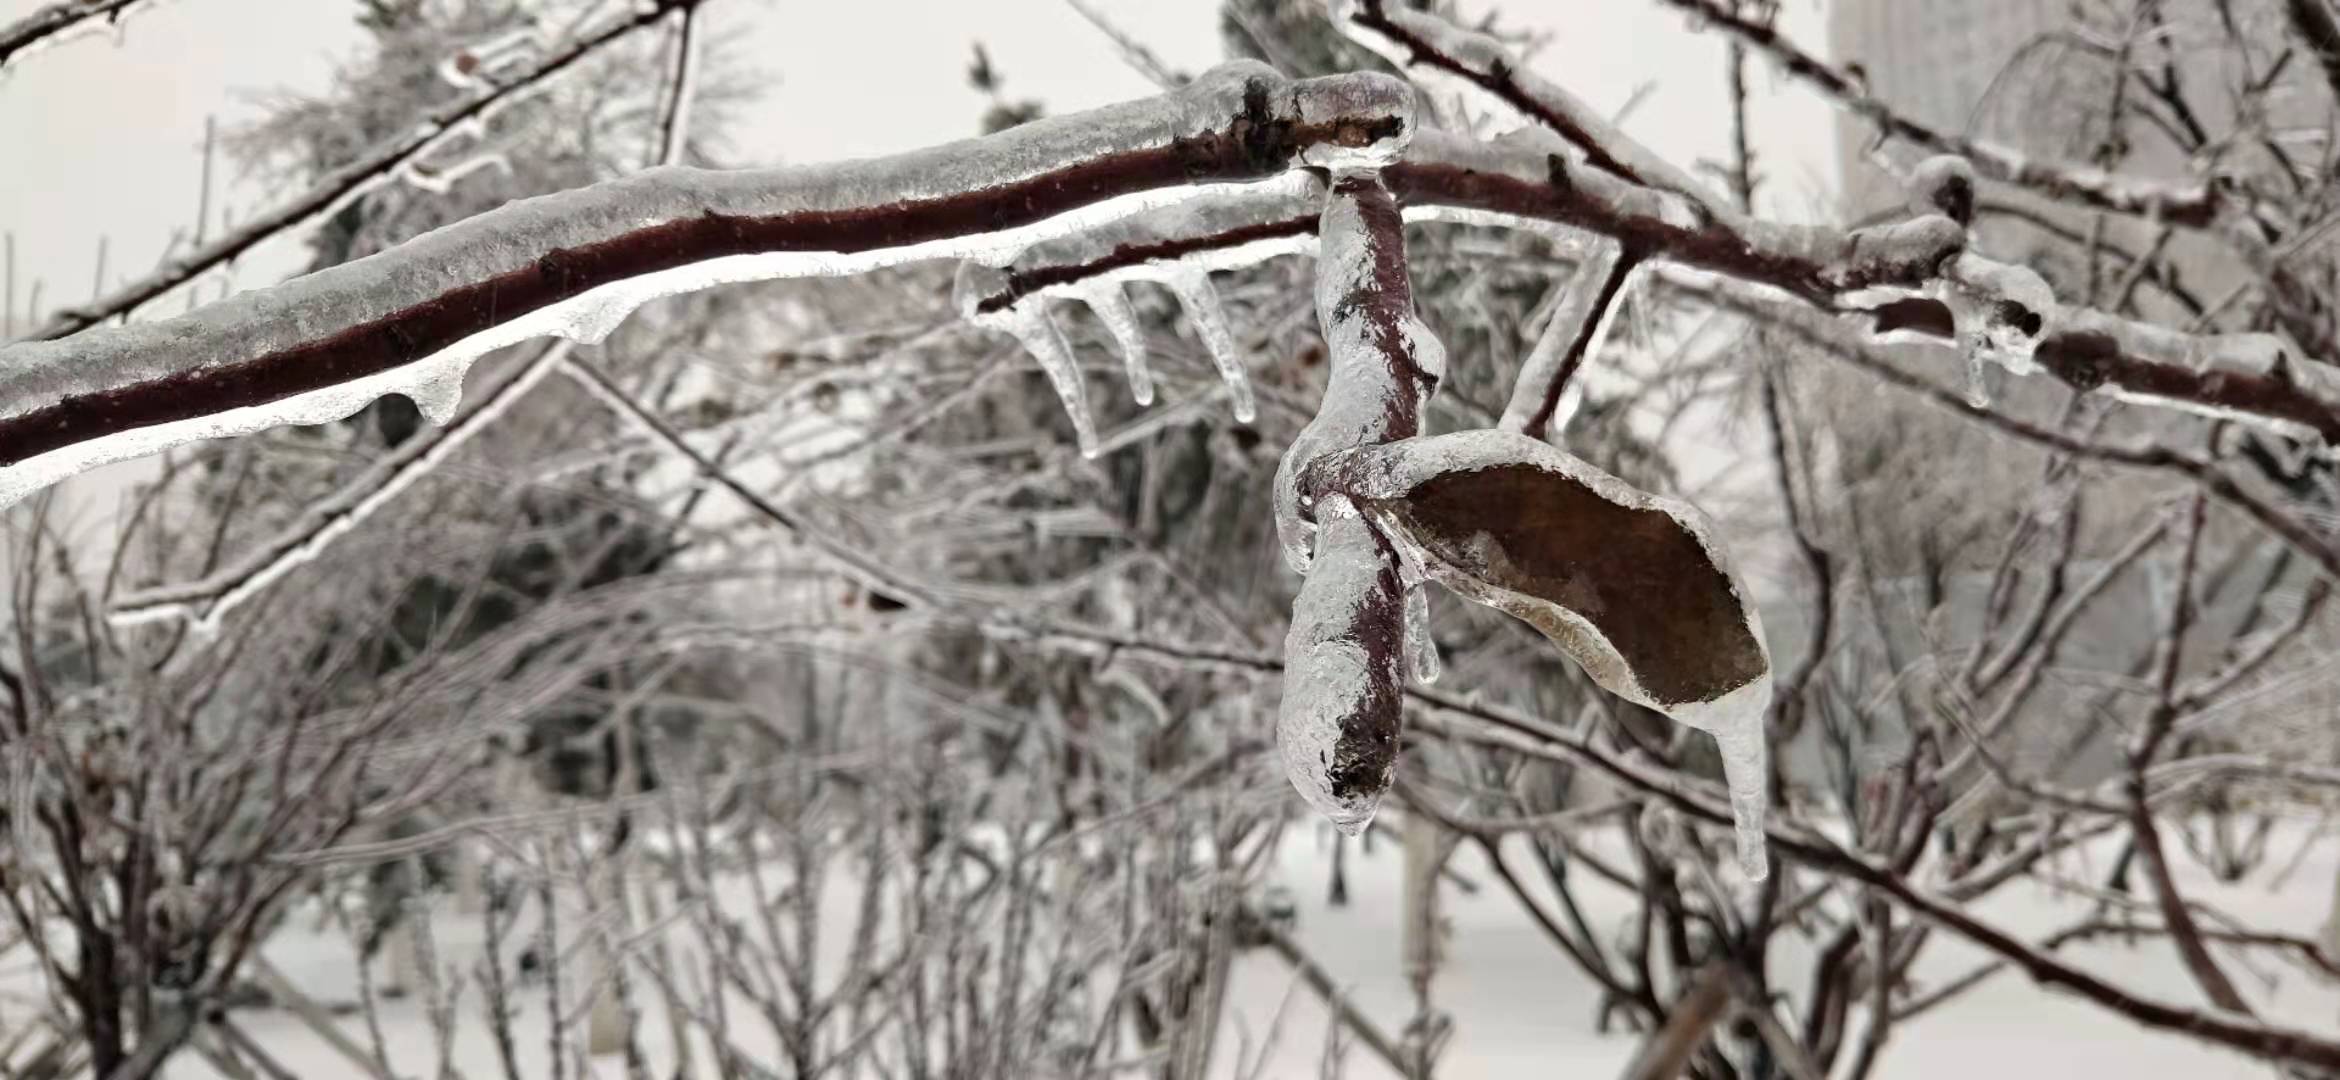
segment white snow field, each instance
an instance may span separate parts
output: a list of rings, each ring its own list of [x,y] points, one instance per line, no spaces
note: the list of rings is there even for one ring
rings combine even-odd
[[[1437,1006],[1454,1017],[1457,1031],[1440,1061],[1439,1075],[1462,1078],[1614,1077],[1636,1049],[1636,1037],[1622,1030],[1596,1034],[1597,989],[1552,947],[1465,844],[1451,868],[1480,887],[1476,896],[1442,888],[1440,901],[1451,928],[1447,961],[1433,988]],[[2212,1080],[2273,1075],[2263,1063],[2143,1028],[2077,999],[2044,990],[2017,973],[2002,972],[1916,1020],[1898,1025],[1876,1074],[1896,1080],[2101,1076],[2138,1080]],[[1295,937],[1384,1031],[1396,1037],[1414,1011],[1401,966],[1400,846],[1384,838],[1370,854],[1351,848],[1347,906],[1327,907],[1332,827],[1313,819],[1288,834],[1270,879],[1291,888],[1300,905]],[[1213,1076],[1323,1076],[1327,1011],[1272,950],[1258,949],[1239,958]],[[2222,885],[2189,859],[2175,859],[2180,885],[2192,899],[2269,930],[2320,938],[2331,905],[2340,844],[2323,839],[2272,886],[2312,831],[2304,821],[2279,828],[2269,858],[2249,882]],[[2340,1011],[2340,987],[2269,951],[2219,949],[2244,992],[2268,1021],[2326,1031]],[[2205,1005],[2165,939],[2130,941],[2106,939],[2066,946],[2060,954],[2145,995],[2195,1008]],[[338,932],[315,933],[315,912],[300,912],[264,952],[298,987],[323,1002],[348,1003],[358,996],[353,950]],[[290,1013],[249,1008],[236,1013],[239,1024],[278,1061],[301,1077],[355,1076],[351,1063]],[[2035,941],[2088,916],[2093,901],[2021,880],[1973,910]],[[423,1003],[410,997],[382,1005],[383,1037],[400,1076],[428,1076],[437,1068]],[[462,996],[454,1064],[469,1078],[502,1075],[473,988]],[[432,921],[442,962],[469,969],[480,948],[480,925],[442,897]],[[520,988],[519,1057],[527,1075],[548,1075],[543,986]],[[847,946],[855,882],[833,873],[823,911],[828,971]],[[1980,951],[1936,934],[1917,968],[1929,988],[1987,959]],[[1577,888],[1587,919],[1605,935],[1622,931],[1631,910],[1623,893],[1588,880]],[[644,991],[642,1039],[654,1076],[670,1076],[672,1048],[654,996]],[[1782,934],[1769,968],[1775,985],[1797,993],[1810,956],[1804,944]],[[2077,882],[2101,882],[2115,845],[2101,842],[2064,858],[2055,874]],[[25,1010],[35,973],[15,964],[0,976],[0,1031]],[[1392,1075],[1369,1050],[1351,1046],[1335,1075],[1373,1077]],[[220,1075],[191,1052],[170,1066],[173,1080],[197,1080]],[[739,1013],[737,1044],[752,1054],[771,1047],[757,1022]],[[532,937],[534,916],[525,912],[507,945],[520,949]],[[1620,837],[1587,833],[1592,848],[1622,854]],[[594,1058],[597,1075],[623,1076],[619,1056]],[[351,1040],[371,1045],[361,1018],[340,1021]],[[1535,876],[1524,845],[1509,855],[1524,880]],[[703,1048],[693,1053],[702,1076],[710,1063]]]

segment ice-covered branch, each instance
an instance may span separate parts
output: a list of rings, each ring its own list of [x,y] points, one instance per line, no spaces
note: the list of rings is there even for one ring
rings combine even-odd
[[[1869,308],[1874,330],[1884,341],[1928,339],[1956,345],[1969,359],[1970,398],[1983,403],[1981,364],[1997,364],[2019,374],[2044,372],[2080,391],[2257,425],[2287,437],[2340,447],[2340,374],[2326,366],[2301,363],[2275,335],[2261,333],[2191,334],[2058,302],[2045,282],[2028,269],[1964,254],[1922,295],[1896,297]]]
[[[154,0],[59,0],[0,28],[0,69],[19,57],[63,41],[101,25],[117,25],[134,8]]]
[[[2027,270],[1962,254],[1974,207],[1971,172],[1956,158],[1936,158],[1917,169],[1911,204],[1923,216],[1853,231],[1748,220],[1736,228],[1704,218],[1680,198],[1562,158],[1554,138],[1532,130],[1484,144],[1423,130],[1383,173],[1408,220],[1449,220],[1562,232],[1615,246],[1621,260],[1672,264],[1793,298],[1822,312],[1849,312],[1879,340],[1928,339],[1963,348],[1974,384],[1983,364],[2049,374],[2083,390],[2250,422],[2298,437],[2340,439],[2340,391],[2319,367],[2293,363],[2267,335],[2187,334],[2058,303],[2044,282]],[[970,280],[961,302],[978,315],[999,313],[1039,295],[1084,299],[1114,326],[1113,305],[1123,279],[1192,277],[1314,247],[1318,221],[1307,205],[1322,185],[1296,173],[1284,183],[1193,199],[1111,225],[1037,243]],[[1595,344],[1600,322],[1579,323],[1569,301],[1571,331],[1541,338],[1509,410],[1519,421],[1560,404],[1552,390]],[[1148,384],[1133,327],[1115,335],[1132,362],[1132,386]],[[1600,289],[1572,292],[1599,305]]]
[[[2340,549],[2315,528],[2240,485],[2214,463],[2158,445],[2126,446],[2095,443],[1992,409],[1967,397],[1955,394],[1907,370],[1881,354],[1873,338],[1848,321],[1829,318],[1809,308],[1790,304],[1762,304],[1723,290],[1701,288],[1701,284],[1675,282],[1677,286],[1755,317],[1766,319],[1798,339],[1834,353],[1888,383],[1918,395],[1943,408],[1979,420],[2013,437],[2070,455],[2131,467],[2168,471],[2201,485],[2212,497],[2240,511],[2322,568],[2325,574],[2340,578]]]
[[[1750,221],[1736,227],[1705,219],[1680,196],[1627,181],[1599,169],[1566,160],[1555,137],[1532,130],[1484,143],[1423,130],[1381,175],[1408,221],[1448,221],[1609,238],[1641,260],[1674,263],[1785,292],[1832,311],[1845,293],[1881,287],[1915,290],[1935,278],[1944,264],[1965,248],[1962,226],[1938,214],[1855,231]],[[971,313],[996,313],[1036,293],[1077,298],[1093,286],[1134,277],[1164,278],[1176,272],[1227,269],[1283,253],[1311,251],[1319,222],[1305,200],[1321,186],[1297,177],[1286,187],[1262,187],[1240,195],[1192,199],[1115,225],[1047,241],[1009,256],[960,298]]]
[[[2038,983],[2065,990],[2144,1027],[2181,1033],[2266,1060],[2340,1067],[2340,1043],[2307,1031],[2190,1009],[2141,996],[2024,943],[2005,928],[1970,913],[1963,904],[1911,883],[1899,870],[1848,850],[1815,831],[1782,823],[1767,827],[1768,843],[1787,857],[1821,874],[1874,887],[1895,904],[2013,964]],[[1425,705],[1500,729],[1499,744],[1546,752],[1592,768],[1630,791],[1658,798],[1688,816],[1715,822],[1728,821],[1730,812],[1682,786],[1672,776],[1657,774],[1594,745],[1593,741],[1508,709],[1432,689],[1414,689],[1408,694]],[[1422,726],[1454,736],[1487,738],[1432,719]]]
[[[1627,283],[1640,265],[1638,253],[1629,256],[1620,244],[1605,240],[1588,251],[1565,286],[1566,294],[1553,311],[1517,375],[1512,395],[1498,424],[1503,429],[1543,439],[1549,429],[1564,427],[1573,408],[1566,407],[1577,368],[1588,357],[1597,355],[1627,291]]]
[[[1518,115],[1568,140],[1591,165],[1626,179],[1689,198],[1711,219],[1734,226],[1745,220],[1739,210],[1686,172],[1628,137],[1574,95],[1524,68],[1501,42],[1488,35],[1462,29],[1436,15],[1387,4],[1380,0],[1328,0],[1329,15],[1344,34],[1412,74],[1466,85]]]
[[[1610,237],[1644,259],[1675,263],[1782,290],[1830,309],[1844,293],[1881,286],[1916,287],[1932,279],[1947,260],[1965,249],[1965,229],[1947,217],[1932,215],[1855,230],[1749,220],[1734,224],[1705,217],[1679,195],[1637,184],[1595,167],[1569,161],[1549,135],[1527,130],[1489,142],[1476,142],[1433,131],[1419,132],[1402,160],[1385,171],[1388,184],[1412,216],[1510,226],[1559,226]]]
[[[963,263],[955,291],[960,312],[976,324],[1015,334],[1051,379],[1071,415],[1085,452],[1095,452],[1096,443],[1077,366],[1047,310],[1050,296],[1084,301],[1107,327],[1122,353],[1133,396],[1141,405],[1152,402],[1152,379],[1145,343],[1125,291],[1126,281],[1154,281],[1174,291],[1229,390],[1236,418],[1249,423],[1256,409],[1244,362],[1210,279],[1211,271],[1243,267],[1280,254],[1312,252],[1325,184],[1309,171],[1293,171],[1278,180],[1221,191],[1210,191],[1118,221],[1037,242],[1000,259]]]
[[[543,334],[595,341],[647,299],[729,282],[857,272],[923,258],[1003,256],[1033,242],[1226,185],[1272,179],[1333,149],[1375,147],[1404,136],[1407,89],[1371,73],[1292,82],[1260,64],[1232,64],[1166,96],[1035,122],[996,135],[882,158],[813,167],[731,171],[661,168],[587,188],[508,204],[375,255],[161,321],[95,329],[64,340],[0,348],[0,504],[82,469],[196,439],[341,418],[384,393],[407,393],[434,420],[452,415],[464,368],[486,351]]]
[[[1413,437],[1420,432],[1421,413],[1444,371],[1444,349],[1414,312],[1399,209],[1375,170],[1336,172],[1320,226],[1322,245],[1315,295],[1330,359],[1330,376],[1317,414],[1288,447],[1274,481],[1276,521],[1287,559],[1305,574],[1286,642],[1286,680],[1278,718],[1278,743],[1289,778],[1309,803],[1351,835],[1367,827],[1393,776],[1399,742],[1407,648],[1431,649],[1426,624],[1411,626],[1409,590],[1421,587],[1417,574],[1402,568],[1398,549],[1343,495],[1312,485],[1311,466],[1326,454]]]
[[[328,496],[312,503],[290,524],[222,568],[195,580],[138,591],[115,600],[107,616],[119,626],[161,619],[185,618],[202,634],[215,630],[226,615],[304,564],[443,463],[474,436],[490,426],[564,361],[572,343],[560,340],[547,346],[524,366],[485,393],[474,406],[440,427],[420,432]]]
[[[1772,57],[1783,69],[1835,101],[1840,107],[1866,118],[1886,134],[1940,153],[1955,154],[1969,159],[1986,178],[2086,206],[2193,227],[2213,225],[2224,206],[2223,189],[2214,183],[2173,184],[2117,175],[2095,167],[2033,160],[2013,149],[1947,132],[1919,123],[1869,93],[1863,82],[1810,54],[1766,24],[1744,17],[1731,5],[1713,0],[1663,0]]]
[[[408,171],[454,133],[480,126],[500,109],[532,93],[550,79],[606,45],[656,22],[676,7],[689,7],[699,0],[648,0],[633,7],[629,14],[540,57],[529,67],[430,111],[405,132],[374,147],[357,160],[330,171],[295,198],[262,213],[211,242],[165,262],[151,274],[128,283],[85,306],[63,310],[29,336],[37,340],[61,338],[131,312],[143,304],[236,259],[268,239],[332,211],[376,186]]]

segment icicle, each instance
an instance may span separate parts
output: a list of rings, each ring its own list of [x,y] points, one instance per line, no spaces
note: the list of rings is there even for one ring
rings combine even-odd
[[[1181,270],[1166,275],[1165,282],[1177,296],[1193,323],[1198,337],[1211,356],[1229,390],[1235,419],[1248,424],[1255,418],[1256,406],[1243,361],[1217,294],[1205,271]]]
[[[470,364],[463,358],[439,358],[417,365],[416,382],[402,388],[402,392],[415,406],[424,419],[434,427],[445,425],[454,417],[461,403],[464,377]]]
[[[1969,397],[1977,406],[1988,404],[1987,391],[1979,390],[1979,370],[1985,363],[1994,363],[2022,376],[2038,371],[2033,358],[2038,343],[2054,330],[2062,312],[2051,287],[2035,271],[1965,253],[1953,261],[1936,289],[1939,299],[1951,309],[1957,330],[1957,345],[1969,362]]]
[[[1123,356],[1126,374],[1134,401],[1141,406],[1150,405],[1154,398],[1154,386],[1143,331],[1121,285],[1110,280],[1091,284],[1079,294],[1105,326]]]
[[[1409,583],[1405,599],[1404,624],[1409,671],[1412,678],[1423,684],[1435,683],[1442,673],[1442,664],[1436,643],[1431,633],[1428,589],[1426,584],[1416,580]]]
[[[1045,301],[1036,297],[1012,306],[1005,319],[1000,319],[995,325],[1015,335],[1048,377],[1074,426],[1077,443],[1083,456],[1093,458],[1098,454],[1097,438],[1087,400],[1084,380],[1069,343],[1047,312]]]
[[[1992,398],[1987,379],[1988,360],[1984,349],[1970,343],[1962,349],[1965,361],[1966,389],[1965,396],[1968,404],[1977,409],[1987,409],[1991,404]]]
[[[1710,702],[1661,710],[1678,722],[1709,732],[1716,741],[1730,798],[1738,860],[1743,875],[1752,882],[1768,876],[1765,830],[1768,799],[1768,753],[1763,723],[1770,703],[1771,681],[1767,678]]]

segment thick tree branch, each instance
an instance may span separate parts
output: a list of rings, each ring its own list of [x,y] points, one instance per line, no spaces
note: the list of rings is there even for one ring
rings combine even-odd
[[[822,167],[726,172],[665,167],[584,189],[518,202],[425,235],[391,251],[319,271],[272,289],[244,293],[175,319],[96,330],[64,342],[28,342],[0,351],[0,503],[84,468],[189,440],[338,418],[387,391],[418,397],[427,414],[450,414],[464,365],[489,349],[546,333],[593,340],[648,298],[720,283],[790,275],[849,273],[910,260],[1011,250],[1031,237],[1064,232],[1198,186],[1273,178],[1319,152],[1403,139],[1405,88],[1370,73],[1291,83],[1261,65],[1229,65],[1172,95],[1028,124],[997,135],[910,153]]]

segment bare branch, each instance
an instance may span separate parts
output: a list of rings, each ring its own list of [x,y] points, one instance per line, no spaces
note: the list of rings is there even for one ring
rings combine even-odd
[[[1434,14],[1386,5],[1382,0],[1335,0],[1333,15],[1342,32],[1408,71],[1427,71],[1462,81],[1574,144],[1593,166],[1642,185],[1662,189],[1689,199],[1709,218],[1734,228],[1745,221],[1737,209],[1690,175],[1628,137],[1570,93],[1527,70],[1495,38],[1461,29]]]
[[[102,19],[109,25],[118,25],[133,9],[148,0],[59,0],[5,26],[0,26],[0,67],[5,67],[12,59],[55,44],[63,38],[87,30],[93,21]]]
[[[2086,206],[2197,228],[2211,227],[2225,208],[2224,188],[2208,183],[2173,185],[2116,175],[2097,168],[2034,160],[2008,148],[1936,130],[1911,119],[1870,94],[1860,82],[1794,44],[1771,27],[1743,17],[1731,6],[1714,0],[1661,0],[1729,33],[1732,37],[1768,54],[1791,75],[1814,87],[1844,108],[1872,121],[1888,134],[1937,152],[1956,154],[1972,161],[1985,177]]]
[[[663,18],[669,10],[692,7],[700,0],[653,0],[634,6],[629,15],[542,57],[534,66],[506,81],[449,103],[418,119],[403,135],[374,148],[364,156],[329,173],[292,200],[260,214],[212,242],[166,262],[152,274],[129,283],[83,307],[63,310],[29,336],[34,340],[54,340],[130,313],[145,303],[239,257],[275,235],[334,210],[423,158],[450,134],[486,120],[500,108],[524,96],[599,49]]]

